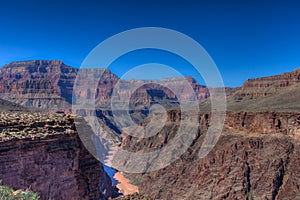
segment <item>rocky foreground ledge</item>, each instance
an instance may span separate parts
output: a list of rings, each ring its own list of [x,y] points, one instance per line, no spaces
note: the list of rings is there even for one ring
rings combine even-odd
[[[74,134],[76,131],[74,121],[75,116],[56,113],[46,112],[0,112],[0,141],[6,141],[18,139],[40,139],[52,135],[69,134],[67,135]]]
[[[101,163],[97,160],[85,149],[78,136],[74,123],[74,116],[56,113],[26,112],[1,112],[0,117],[0,179],[4,185],[17,189],[29,189],[40,194],[41,199],[79,199],[106,199],[117,196],[118,192],[108,176],[103,169]]]

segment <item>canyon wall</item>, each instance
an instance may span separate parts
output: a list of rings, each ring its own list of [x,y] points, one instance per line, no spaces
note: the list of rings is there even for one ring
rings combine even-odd
[[[13,62],[3,66],[0,70],[0,98],[8,100],[29,107],[31,107],[61,109],[68,109],[72,98],[72,90],[77,70],[71,67],[66,65],[60,61],[52,60],[54,61],[40,60],[34,60],[30,61]]]
[[[218,143],[212,151],[203,159],[197,158],[199,146],[198,140],[179,160],[165,168],[160,170],[142,175],[130,174],[128,175],[134,184],[139,186],[142,195],[149,196],[154,199],[283,199],[299,199],[299,164],[300,158],[298,153],[300,149],[298,144],[286,137],[252,136],[246,137],[239,135],[234,136],[230,135],[226,135],[221,137]]]
[[[217,144],[205,158],[201,159],[197,156],[210,123],[210,113],[202,113],[198,114],[199,129],[196,137],[186,152],[177,160],[168,166],[157,171],[141,174],[124,174],[131,180],[132,184],[137,185],[140,189],[140,194],[155,199],[285,199],[299,199],[300,189],[300,168],[298,164],[300,160],[299,152],[300,117],[300,113],[276,112],[229,112],[226,116],[223,132]],[[184,117],[179,111],[169,111],[167,125],[155,137],[140,139],[124,135],[124,139],[122,143],[123,148],[135,153],[142,153],[156,150],[168,144],[174,138],[181,118]]]
[[[237,99],[238,98],[242,98],[247,96],[254,97],[263,97],[278,93],[284,90],[288,87],[292,87],[300,82],[300,69],[296,69],[296,70],[277,75],[264,77],[260,78],[250,79],[244,82],[243,86],[240,88],[236,94]]]
[[[226,111],[223,132],[230,133],[259,134],[274,134],[278,133],[282,134],[287,135],[295,139],[300,141],[300,112],[288,112],[268,111],[248,112],[244,111],[242,112],[238,112]],[[188,117],[193,118],[198,120],[200,131],[206,131],[210,125],[211,121],[211,113],[201,111],[197,113],[197,112],[192,111],[185,114],[177,110],[171,110],[167,112],[167,124],[179,124],[182,119]],[[148,120],[147,120],[140,124],[143,125],[147,125]],[[156,113],[156,115],[160,115],[160,113]]]
[[[96,106],[100,109],[110,109],[111,98],[115,87],[119,81],[119,77],[112,73],[109,69],[97,68],[85,68],[79,69],[68,66],[62,62],[57,60],[32,60],[28,61],[13,62],[3,66],[0,70],[0,98],[23,105],[24,106],[33,108],[52,109],[70,111],[72,102],[73,86],[76,85],[78,89],[74,95],[74,99],[79,103],[81,100],[88,101],[94,97]],[[143,80],[121,80],[120,83],[122,85],[116,96],[118,102],[118,97],[122,100],[125,96],[129,96],[132,109],[141,109],[151,107],[150,102],[157,103],[157,102],[165,104],[168,108],[178,106],[178,99],[188,101],[193,100],[197,100],[201,101],[209,96],[208,89],[204,86],[200,85],[191,77],[182,77],[180,78],[171,78],[160,80],[147,81]],[[136,85],[141,85],[134,93],[130,92],[131,88]],[[168,89],[170,86],[172,90]]]
[[[158,103],[162,104],[167,108],[171,108],[178,107],[180,101],[192,101],[197,100],[201,103],[211,96],[208,88],[197,83],[197,81],[189,76],[184,77],[168,78],[160,80],[122,80],[108,69],[94,68],[90,68],[80,69],[80,76],[77,77],[78,73],[78,69],[65,65],[63,62],[55,60],[33,60],[27,61],[13,62],[3,66],[0,70],[0,98],[8,100],[29,107],[61,110],[69,112],[71,108],[73,89],[74,84],[78,85],[80,90],[75,92],[74,99],[77,101],[83,100],[88,101],[95,98],[96,109],[111,109],[110,104],[115,87],[118,83],[122,86],[113,100],[117,102],[129,96],[130,100],[130,109],[147,109],[154,103]],[[258,110],[261,108],[265,110],[277,110],[286,105],[287,109],[294,109],[293,105],[298,98],[300,87],[300,68],[296,70],[277,75],[247,80],[242,87],[232,88],[225,88],[226,93],[228,97],[228,108],[232,110],[241,110],[248,107],[250,108],[246,110]],[[136,85],[145,85],[140,87],[132,94],[129,90]],[[210,88],[211,92],[218,94],[223,88]],[[265,101],[262,97],[274,97],[276,103],[270,98]],[[290,95],[289,99],[280,101],[277,99],[283,99],[286,95]],[[277,94],[282,94],[284,96],[276,97]],[[103,74],[98,82],[99,74]]]
[[[72,116],[52,113],[15,113],[1,113],[1,117],[0,128],[1,132],[0,137],[0,179],[2,183],[15,189],[29,189],[40,194],[41,200],[56,199],[96,199],[105,199],[118,196],[118,192],[116,188],[112,183],[110,178],[105,172],[101,163],[88,152],[82,143],[75,128]]]
[[[297,69],[291,72],[288,72],[278,75],[269,76],[265,77],[252,79],[248,79],[243,85],[243,88],[255,88],[253,87],[260,88],[264,88],[272,86],[279,87],[286,87],[294,85],[300,82],[300,69]]]
[[[228,131],[233,130],[236,132],[256,134],[272,134],[279,133],[290,136],[295,139],[300,141],[300,114],[297,112],[278,112],[266,111],[264,112],[237,112],[239,113],[232,112],[228,112],[226,116],[225,127]]]

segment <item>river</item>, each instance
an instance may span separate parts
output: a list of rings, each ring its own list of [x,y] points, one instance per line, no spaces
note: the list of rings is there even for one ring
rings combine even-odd
[[[118,188],[120,193],[123,194],[120,196],[133,194],[135,193],[138,193],[139,191],[138,187],[130,183],[130,180],[125,177],[122,172],[119,172],[113,168],[110,167],[106,165],[103,165],[105,172],[108,174],[112,181],[114,185]]]

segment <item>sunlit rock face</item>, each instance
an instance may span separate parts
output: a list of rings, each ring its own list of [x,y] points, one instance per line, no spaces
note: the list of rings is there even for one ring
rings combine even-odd
[[[150,100],[160,100],[166,102],[170,108],[178,105],[174,103],[174,99],[185,101],[189,101],[202,100],[208,97],[209,93],[207,88],[198,84],[192,77],[171,78],[160,80],[147,81],[141,80],[121,80],[108,69],[98,68],[83,68],[79,69],[68,66],[62,62],[57,60],[32,60],[28,61],[13,62],[3,66],[0,70],[0,98],[8,100],[29,107],[48,109],[70,110],[73,100],[79,101],[81,99],[87,101],[95,99],[96,108],[105,109],[109,109],[113,92],[117,83],[121,84],[122,88],[116,92],[121,97],[124,95],[132,95],[131,99],[131,103],[136,106],[135,109],[140,109],[144,105],[148,105]],[[142,85],[132,91],[132,85]],[[78,90],[73,93],[74,84],[76,84]]]
[[[68,109],[72,98],[72,89],[77,70],[71,67],[66,65],[60,61],[33,60],[31,61],[13,62],[4,66],[0,70],[0,97],[7,100],[18,103],[27,107],[49,108],[56,109]]]
[[[294,71],[272,76],[263,77],[261,78],[250,79],[246,80],[240,90],[237,94],[241,97],[249,96],[254,97],[262,97],[267,96],[278,93],[283,90],[284,90],[288,87],[294,86],[300,82],[300,69],[299,69],[294,70]]]
[[[104,170],[101,163],[87,151],[81,141],[75,128],[73,116],[54,113],[24,112],[2,112],[0,120],[0,179],[2,183],[15,189],[25,189],[29,188],[33,191],[39,193],[41,200],[52,199],[72,199],[76,200],[87,199],[105,199],[118,196],[117,188],[112,184],[111,180]],[[81,123],[86,123],[82,119]]]

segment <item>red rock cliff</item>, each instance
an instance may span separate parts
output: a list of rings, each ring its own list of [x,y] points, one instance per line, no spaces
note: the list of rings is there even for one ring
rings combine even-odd
[[[76,76],[76,69],[66,65],[60,61],[36,60],[31,61],[13,62],[2,67],[0,71],[0,97],[29,107],[50,108],[68,108],[72,98],[72,93],[73,83]]]
[[[299,163],[300,159],[299,153],[300,149],[299,141],[300,121],[300,113],[261,112],[246,112],[236,113],[232,112],[227,114],[223,133],[217,144],[209,154],[201,160],[198,155],[206,130],[209,125],[210,117],[210,113],[201,113],[199,116],[199,133],[192,144],[188,149],[178,160],[166,167],[157,171],[143,174],[126,174],[134,185],[137,185],[141,194],[156,199],[251,199],[299,199],[300,171]],[[150,138],[138,139],[128,135],[123,142],[123,148],[136,153],[149,152],[168,144],[172,139],[176,133],[177,127],[181,117],[184,117],[177,111],[170,111],[168,114],[168,124],[157,135]]]
[[[95,97],[97,107],[104,108],[109,108],[111,101],[111,97],[115,86],[120,79],[107,69],[95,68],[80,69],[80,75],[76,78],[78,74],[78,69],[65,65],[63,62],[55,60],[33,60],[27,61],[13,62],[3,66],[0,70],[0,98],[8,100],[29,107],[35,107],[49,109],[69,110],[71,107],[74,82],[80,87],[74,96],[76,101],[82,99],[87,101]],[[119,91],[120,95],[130,95],[129,88],[125,86],[129,86],[133,83],[141,83],[146,85],[137,89],[131,98],[131,102],[136,108],[140,109],[139,105],[148,105],[150,100],[162,102],[167,102],[168,106],[177,106],[175,94],[177,94],[177,98],[184,100],[195,100],[190,89],[191,88],[195,91],[195,97],[199,100],[203,100],[209,96],[208,89],[200,85],[191,77],[183,77],[181,78],[174,78],[164,79],[160,81],[155,81],[151,84],[147,84],[147,81],[139,80],[121,80],[125,87]],[[167,88],[169,87],[173,88],[173,91]],[[101,78],[97,76],[101,73]]]
[[[76,200],[87,199],[106,199],[110,197],[116,197],[118,192],[108,176],[103,169],[102,164],[88,152],[81,142],[75,129],[73,120],[70,116],[44,113],[1,113],[1,117],[0,128],[1,132],[0,137],[0,180],[6,185],[16,189],[25,189],[30,188],[31,190],[39,193],[42,200],[55,199],[72,199]]]
[[[254,97],[262,97],[267,96],[278,93],[288,87],[294,86],[300,82],[300,69],[296,69],[296,70],[277,75],[264,77],[260,78],[250,79],[244,82],[243,87],[239,88],[236,94],[237,97],[243,97],[247,96]]]

